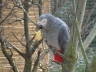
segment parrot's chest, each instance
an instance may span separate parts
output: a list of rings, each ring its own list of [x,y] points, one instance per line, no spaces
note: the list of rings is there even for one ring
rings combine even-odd
[[[48,45],[52,46],[54,48],[58,49],[59,51],[60,47],[59,49],[58,38],[58,31],[54,31],[56,32],[51,32],[45,33],[44,38],[45,36],[45,40],[46,40]]]

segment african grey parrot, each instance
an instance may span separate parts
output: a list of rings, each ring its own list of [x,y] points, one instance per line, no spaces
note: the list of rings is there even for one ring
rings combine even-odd
[[[54,52],[57,51],[61,53],[65,53],[64,52],[67,47],[67,45],[69,41],[70,37],[70,33],[68,25],[63,21],[59,18],[52,15],[48,13],[49,14],[43,14],[39,17],[39,21],[37,23],[38,28],[40,28],[43,34],[43,38],[44,38],[47,44],[52,51],[54,55],[54,57],[53,61],[55,62],[62,63],[63,61],[63,59],[61,55],[57,53]]]

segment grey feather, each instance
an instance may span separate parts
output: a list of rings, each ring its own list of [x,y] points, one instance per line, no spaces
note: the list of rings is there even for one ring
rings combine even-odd
[[[67,47],[70,37],[69,33],[69,29],[64,26],[63,25],[60,29],[58,36],[58,42],[61,49],[61,50],[65,51],[65,50]]]

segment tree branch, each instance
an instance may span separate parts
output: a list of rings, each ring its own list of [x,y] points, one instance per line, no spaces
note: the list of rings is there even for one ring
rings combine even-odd
[[[0,25],[12,14],[12,10],[13,11],[15,6],[13,6],[13,7],[8,14],[0,23]]]
[[[46,55],[47,53],[48,55],[49,49],[43,49],[45,50],[41,53],[40,58],[39,60],[43,60]]]
[[[26,13],[28,17],[28,21],[29,20],[36,26],[38,25],[33,21],[32,20],[27,13],[27,12],[23,6],[22,2],[20,1],[22,0],[17,0],[21,7],[25,14]]]
[[[20,55],[24,58],[25,56],[25,54],[21,52],[18,48],[11,43],[7,41],[8,44]]]
[[[33,54],[39,45],[42,41],[42,40],[38,41],[35,41],[30,49],[31,56]]]
[[[78,1],[76,11],[77,19],[79,22],[81,28],[84,18],[85,12],[87,0],[76,0]]]
[[[40,60],[39,61],[41,50],[40,51],[39,49],[37,58],[34,64],[34,66],[32,70],[32,72],[37,72],[38,65]]]
[[[83,43],[84,45],[85,50],[86,50],[93,40],[96,36],[96,22],[88,36],[87,37],[84,41]]]
[[[80,36],[79,24],[77,20],[76,23],[76,28],[77,34],[79,41],[81,48],[80,46],[82,54],[84,58],[86,65],[88,65],[88,61],[87,56],[85,51],[84,46],[82,42],[81,35]]]
[[[12,34],[18,41],[21,45],[25,47],[26,45],[19,40],[15,34],[15,33],[12,32]]]
[[[23,57],[25,57],[24,53],[23,53],[15,46],[8,41],[3,37],[1,37],[1,41],[2,39],[9,45],[18,53]]]
[[[4,55],[7,59],[9,62],[9,63],[11,66],[14,72],[19,72],[17,67],[13,59],[12,58],[12,53],[8,53],[6,50],[5,45],[5,39],[4,41],[3,37],[0,36],[1,40],[0,38],[1,45],[1,49]]]
[[[24,9],[26,10],[26,14],[24,11],[24,32],[26,43],[26,52],[29,52],[30,47],[29,46],[29,22],[28,15],[29,9],[28,2],[30,2],[25,0],[24,3]]]

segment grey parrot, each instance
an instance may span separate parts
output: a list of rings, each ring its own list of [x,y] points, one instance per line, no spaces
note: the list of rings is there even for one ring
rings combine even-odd
[[[57,52],[64,53],[67,47],[70,37],[70,31],[68,25],[63,21],[59,18],[52,15],[53,14],[46,13],[48,14],[43,14],[39,17],[39,21],[37,23],[38,28],[41,29],[42,33],[43,33],[43,37],[45,41],[48,46],[52,51],[54,56],[53,61],[55,62],[62,63],[63,61],[63,59],[61,55],[55,52]]]

